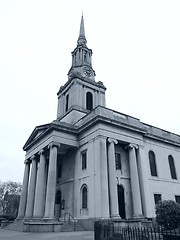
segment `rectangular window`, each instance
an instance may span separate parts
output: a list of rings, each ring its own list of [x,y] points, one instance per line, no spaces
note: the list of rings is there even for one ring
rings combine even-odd
[[[62,177],[62,164],[58,164],[58,179]]]
[[[176,195],[175,197],[175,201],[180,204],[180,196]]]
[[[83,151],[85,152],[82,152],[81,156],[82,162],[82,170],[87,168],[87,151]]]
[[[157,203],[158,205],[159,201],[161,201],[161,194],[154,194],[154,201],[156,205]]]
[[[115,153],[115,160],[116,166],[116,170],[121,170],[121,155],[119,153]]]

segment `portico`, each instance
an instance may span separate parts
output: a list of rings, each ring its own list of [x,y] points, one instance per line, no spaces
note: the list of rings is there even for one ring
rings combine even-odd
[[[56,191],[57,185],[58,159],[58,155],[63,153],[74,146],[70,146],[58,143],[59,142],[52,142],[46,146],[39,151],[38,151],[30,157],[25,160],[25,164],[24,173],[22,193],[20,203],[19,210],[18,219],[32,220],[40,220],[45,219],[50,220],[55,218],[54,214],[55,200]]]

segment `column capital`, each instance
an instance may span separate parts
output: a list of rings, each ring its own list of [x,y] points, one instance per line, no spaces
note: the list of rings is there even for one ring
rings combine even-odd
[[[52,141],[54,142],[51,142],[48,146],[48,148],[57,147],[57,148],[60,147],[60,143],[56,142]]]
[[[36,158],[35,154],[34,156],[33,154],[30,158],[31,161],[35,160]]]
[[[40,155],[44,154],[45,150],[44,152],[44,149],[41,149],[38,153],[38,155]]]
[[[118,142],[116,139],[112,138],[108,138],[108,142],[111,143],[117,144]]]
[[[27,160],[26,158],[24,161],[24,164],[28,164],[29,162],[28,158]]]
[[[124,148],[129,149],[134,149],[132,148],[138,149],[140,147],[136,144],[131,143],[129,144]]]

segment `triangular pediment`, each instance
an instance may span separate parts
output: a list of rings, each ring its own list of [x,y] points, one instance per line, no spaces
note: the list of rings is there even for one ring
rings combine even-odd
[[[46,124],[44,125],[36,126],[35,128],[28,139],[23,148],[25,150],[27,146],[35,140],[37,139],[47,131],[51,124]]]

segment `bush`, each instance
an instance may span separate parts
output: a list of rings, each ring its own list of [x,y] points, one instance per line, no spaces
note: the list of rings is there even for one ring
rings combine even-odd
[[[2,218],[6,219],[4,220],[14,221],[16,217],[14,215],[10,214],[0,214],[0,220]]]
[[[179,204],[172,200],[163,200],[165,201],[160,201],[159,204],[156,205],[156,222],[162,227],[167,230],[174,229],[178,227],[180,223],[180,204]]]

